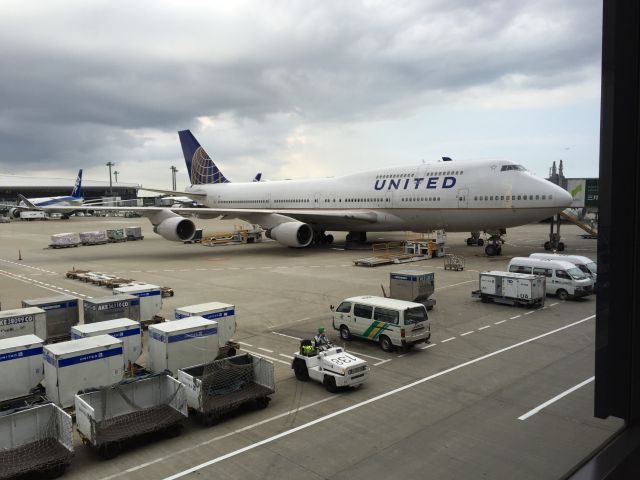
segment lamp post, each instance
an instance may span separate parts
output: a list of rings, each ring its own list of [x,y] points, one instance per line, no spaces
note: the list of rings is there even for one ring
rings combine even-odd
[[[170,169],[172,173],[172,190],[175,191],[177,190],[176,175],[176,174],[178,170],[175,166],[171,166]]]
[[[114,163],[110,161],[105,165],[109,167],[109,174],[110,192],[110,196],[113,196],[112,183],[112,172],[111,167],[115,166],[115,163]]]
[[[118,183],[118,174],[121,173],[116,170],[115,169],[113,173],[115,177],[115,183]]]

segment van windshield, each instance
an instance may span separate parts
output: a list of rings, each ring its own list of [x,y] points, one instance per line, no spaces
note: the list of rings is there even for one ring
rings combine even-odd
[[[597,274],[597,265],[595,262],[591,262],[591,263],[586,264],[586,266],[592,274]]]
[[[427,313],[425,307],[413,307],[415,308],[410,308],[405,311],[405,319],[404,321],[405,325],[416,324],[427,320]]]
[[[578,280],[587,278],[587,277],[579,268],[575,267],[573,268],[567,269],[567,273],[574,279]]]

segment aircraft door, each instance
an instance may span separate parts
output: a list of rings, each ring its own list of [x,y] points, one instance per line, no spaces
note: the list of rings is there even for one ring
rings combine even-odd
[[[315,193],[314,196],[314,201],[313,208],[321,208],[321,204],[322,200],[321,195],[320,193]]]
[[[458,192],[457,196],[458,202],[458,208],[467,208],[468,206],[468,189],[459,189]]]

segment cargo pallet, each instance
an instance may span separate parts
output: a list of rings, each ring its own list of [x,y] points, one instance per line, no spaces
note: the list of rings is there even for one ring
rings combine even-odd
[[[99,241],[97,242],[82,242],[81,244],[84,246],[103,245],[109,243],[108,241]]]
[[[444,270],[462,271],[464,270],[465,262],[464,258],[458,255],[452,254],[446,254],[444,258]]]
[[[77,247],[81,245],[81,244],[77,243],[79,244],[67,244],[63,245],[49,244],[49,248],[57,249],[66,248]]]

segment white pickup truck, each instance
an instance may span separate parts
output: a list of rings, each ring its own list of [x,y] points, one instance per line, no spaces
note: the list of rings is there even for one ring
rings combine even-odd
[[[334,393],[345,387],[357,387],[363,384],[368,377],[370,369],[366,361],[346,352],[342,347],[330,345],[313,350],[307,354],[303,354],[303,348],[294,354],[292,365],[296,378],[301,381],[314,380],[323,384],[329,392]]]

